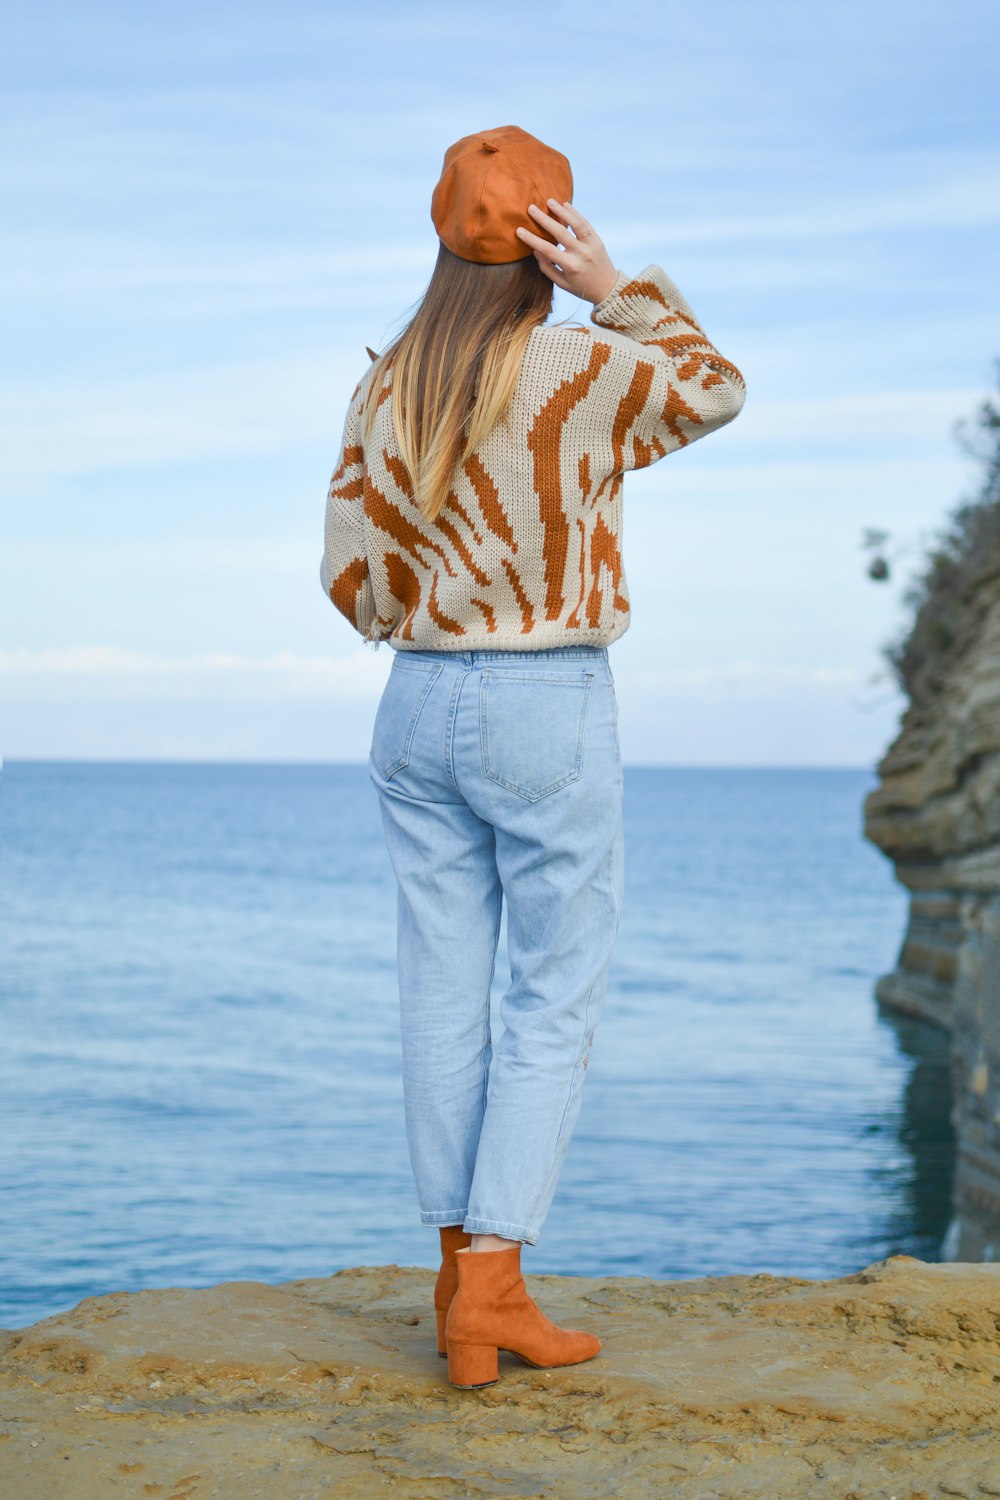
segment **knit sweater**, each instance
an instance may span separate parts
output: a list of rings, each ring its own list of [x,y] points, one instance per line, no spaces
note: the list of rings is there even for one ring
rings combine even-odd
[[[328,598],[367,643],[403,650],[531,650],[579,644],[608,646],[630,627],[629,597],[622,556],[623,475],[652,463],[729,423],[743,407],[746,387],[741,372],[712,345],[680,291],[660,266],[651,263],[633,279],[620,271],[609,293],[591,309],[590,325],[540,324],[528,338],[509,412],[457,469],[448,499],[432,524],[420,514],[395,438],[387,373],[370,447],[361,445],[361,403],[378,366],[372,363],[351,394],[339,458],[328,489],[321,581]]]

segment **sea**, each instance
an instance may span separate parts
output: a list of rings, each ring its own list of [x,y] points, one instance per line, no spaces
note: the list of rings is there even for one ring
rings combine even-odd
[[[346,1266],[438,1265],[438,1232],[420,1223],[402,1119],[395,947],[396,892],[365,765],[6,761],[0,779],[0,1327],[18,1328],[107,1291],[327,1276]],[[862,837],[862,805],[875,773],[857,769],[706,769],[625,766],[625,902],[606,1003],[591,1054],[579,1119],[541,1240],[521,1255],[526,1272],[681,1279],[749,1272],[831,1279],[898,1252],[938,1261],[948,1223],[953,1156],[946,1035],[928,1024],[887,1014],[875,1001],[875,979],[894,966],[905,923],[906,897],[885,857]],[[494,1029],[509,976],[504,917],[491,1001]]]

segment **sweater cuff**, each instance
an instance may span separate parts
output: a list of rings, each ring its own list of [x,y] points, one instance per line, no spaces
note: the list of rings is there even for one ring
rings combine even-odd
[[[608,294],[593,306],[590,316],[591,322],[598,324],[603,323],[607,318],[611,321],[620,320],[625,309],[620,297],[620,291],[633,279],[625,272],[619,269],[614,283]]]

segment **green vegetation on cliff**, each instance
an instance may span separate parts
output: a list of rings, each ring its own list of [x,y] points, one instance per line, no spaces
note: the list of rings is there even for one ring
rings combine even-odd
[[[982,482],[978,493],[952,510],[920,573],[904,593],[903,602],[911,611],[910,622],[901,636],[882,649],[898,684],[913,703],[933,698],[946,679],[951,649],[967,632],[969,607],[990,579],[1000,586],[1000,408],[989,399],[982,402],[974,418],[978,432],[968,436],[969,420],[957,422],[954,435],[966,452],[983,464]],[[1000,363],[997,359],[997,379],[1000,386]]]

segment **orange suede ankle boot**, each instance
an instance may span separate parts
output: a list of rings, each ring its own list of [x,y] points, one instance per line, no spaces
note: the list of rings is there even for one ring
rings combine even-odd
[[[438,1352],[441,1357],[446,1357],[447,1353],[445,1334],[445,1325],[447,1313],[458,1287],[458,1275],[455,1260],[455,1253],[458,1249],[470,1247],[472,1238],[460,1225],[450,1226],[440,1226],[440,1236],[442,1260],[434,1291],[434,1302],[437,1325]]]
[[[601,1350],[600,1340],[586,1332],[559,1328],[544,1315],[528,1293],[520,1268],[520,1243],[506,1250],[479,1252],[462,1248],[455,1253],[459,1287],[446,1317],[446,1336],[449,1382],[462,1389],[475,1389],[498,1381],[498,1349],[508,1350],[530,1365],[541,1368],[574,1364],[590,1359]]]

